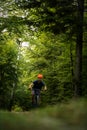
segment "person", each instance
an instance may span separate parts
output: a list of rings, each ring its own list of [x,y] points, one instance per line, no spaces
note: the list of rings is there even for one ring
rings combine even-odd
[[[41,79],[43,79],[43,75],[42,74],[38,74],[37,79],[38,77],[38,79],[34,81],[29,85],[29,89],[31,89],[32,94],[31,92],[32,96],[32,104],[34,104],[35,97],[36,91],[38,93],[39,97],[39,104],[41,99],[40,98],[41,89],[42,90],[47,90],[47,88],[43,80]]]

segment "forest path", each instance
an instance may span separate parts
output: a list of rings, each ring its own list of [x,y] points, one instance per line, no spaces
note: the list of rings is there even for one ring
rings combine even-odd
[[[48,115],[43,115],[41,114],[40,116],[40,113],[36,114],[33,112],[17,112],[15,113],[11,112],[13,113],[5,112],[1,112],[0,115],[0,130],[86,130],[86,126],[82,123],[83,124],[79,124],[81,123],[80,121],[78,122],[79,121],[75,122],[77,121],[68,122],[67,119],[62,119],[57,117],[57,118],[52,117]]]
[[[53,106],[50,106],[46,108],[41,108],[35,109],[28,111],[23,112],[19,112],[11,111],[13,112],[4,111],[0,111],[0,130],[86,130],[87,126],[87,104],[86,100],[82,100],[77,102],[78,101],[71,102],[67,104],[61,104]]]

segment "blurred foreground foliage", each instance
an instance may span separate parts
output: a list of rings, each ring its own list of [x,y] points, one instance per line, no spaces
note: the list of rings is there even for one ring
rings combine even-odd
[[[87,117],[87,103],[86,105],[87,100],[85,99],[77,99],[76,101],[72,100],[71,102],[67,102],[66,104],[62,103],[52,107],[48,106],[47,108],[38,109],[29,111],[30,112],[15,112],[1,111],[0,114],[0,129],[3,130],[20,130],[18,129],[25,130],[58,130],[86,130],[87,124],[86,125]]]

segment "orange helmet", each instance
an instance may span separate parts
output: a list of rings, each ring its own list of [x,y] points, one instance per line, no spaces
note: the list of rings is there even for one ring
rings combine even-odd
[[[37,76],[40,80],[41,78],[42,80],[43,76],[42,74],[38,74],[38,76]]]

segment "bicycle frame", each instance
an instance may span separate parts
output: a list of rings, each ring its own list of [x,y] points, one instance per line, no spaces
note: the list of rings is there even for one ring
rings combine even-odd
[[[34,89],[34,105],[37,106],[39,105],[40,101],[40,90],[38,89]]]

